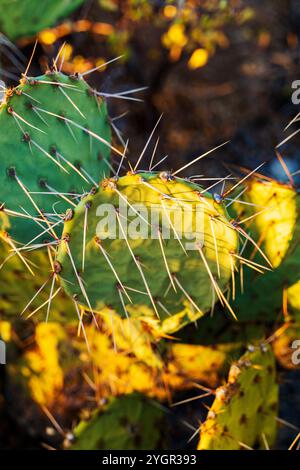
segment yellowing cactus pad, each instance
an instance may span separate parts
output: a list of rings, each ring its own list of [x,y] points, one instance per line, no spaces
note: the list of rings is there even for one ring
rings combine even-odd
[[[109,305],[123,316],[143,316],[165,332],[173,332],[199,317],[212,308],[218,299],[231,310],[223,292],[227,289],[237,267],[238,236],[234,226],[227,220],[224,208],[199,186],[165,173],[148,173],[129,174],[123,177],[104,180],[99,189],[84,197],[65,222],[63,235],[60,244],[55,269],[66,292],[88,309],[97,311]]]

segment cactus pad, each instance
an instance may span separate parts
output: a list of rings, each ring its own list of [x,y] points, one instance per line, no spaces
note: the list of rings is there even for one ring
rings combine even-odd
[[[257,240],[262,247],[274,268],[277,268],[281,263],[289,254],[293,247],[291,244],[293,237],[299,237],[299,228],[297,224],[299,209],[299,198],[296,190],[290,186],[276,181],[262,181],[254,179],[248,182],[247,189],[241,197],[245,202],[251,204],[236,204],[241,217],[245,217],[258,213],[251,221],[251,231],[255,231]]]
[[[7,231],[16,242],[27,243],[40,233],[46,230],[42,239],[49,239],[54,231],[59,233],[60,225],[56,225],[56,229],[50,230],[49,223],[45,221],[48,214],[52,224],[58,221],[56,214],[66,210],[82,192],[89,191],[95,182],[109,171],[107,162],[110,152],[110,127],[105,102],[96,96],[84,79],[79,77],[69,77],[57,72],[53,72],[36,78],[23,77],[17,87],[7,91],[5,101],[0,108],[0,125],[1,129],[0,146],[0,209],[0,230]]]
[[[233,364],[230,370],[227,385],[216,389],[216,397],[211,407],[206,420],[200,429],[200,440],[198,450],[235,450],[257,446],[265,448],[265,445],[273,445],[276,435],[276,419],[278,407],[278,387],[275,380],[275,361],[271,348],[264,343],[256,348],[252,347],[237,363]]]
[[[92,416],[90,420],[80,422],[74,431],[75,440],[70,450],[115,450],[119,449],[126,450],[138,450],[163,448],[163,427],[164,412],[159,405],[139,394],[133,394],[112,399]]]
[[[249,218],[249,228],[257,244],[261,247],[275,269],[260,275],[247,272],[245,278],[245,291],[243,295],[239,295],[233,305],[236,311],[241,313],[240,318],[246,321],[250,319],[261,317],[266,321],[275,320],[285,304],[295,311],[299,309],[300,269],[299,259],[300,255],[299,245],[300,227],[299,211],[300,205],[300,199],[296,189],[288,185],[281,184],[275,181],[262,181],[254,179],[249,182],[249,187],[242,197],[246,204],[237,204],[236,208],[240,218]],[[252,248],[248,255],[250,259],[259,258],[256,250]],[[271,297],[267,292],[272,292]]]
[[[142,317],[161,328],[163,332],[172,332],[197,319],[212,307],[218,298],[231,309],[223,293],[227,289],[237,265],[235,256],[238,248],[237,230],[227,221],[222,205],[217,204],[210,195],[195,184],[163,174],[151,173],[130,174],[126,176],[103,181],[98,191],[83,198],[65,225],[58,253],[56,268],[66,292],[86,307],[98,311],[106,305],[111,306],[123,316],[141,316],[140,311],[144,311]],[[107,232],[100,228],[99,210],[108,208],[114,220]],[[181,209],[190,224],[184,229],[172,216]],[[131,224],[141,225],[144,233],[134,237],[130,235]],[[157,226],[153,221],[151,212],[154,207],[158,218]],[[163,237],[166,226],[170,229],[170,238]],[[124,230],[124,219],[128,224]],[[142,204],[143,210],[137,210]],[[179,232],[183,234],[180,240]]]

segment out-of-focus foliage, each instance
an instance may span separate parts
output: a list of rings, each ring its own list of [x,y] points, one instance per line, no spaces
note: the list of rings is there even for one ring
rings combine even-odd
[[[240,26],[250,20],[254,15],[254,11],[241,0],[205,0],[200,2],[196,0],[176,1],[122,0],[98,0],[102,22],[85,19],[73,22],[67,21],[52,29],[47,29],[39,32],[38,37],[42,44],[51,45],[58,39],[73,33],[88,32],[103,38],[113,56],[122,56],[123,61],[129,59],[135,52],[134,42],[140,34],[144,35],[146,45],[145,56],[152,60],[166,59],[171,63],[177,62],[182,58],[192,70],[205,66],[218,47],[227,48],[230,44],[229,36],[226,30],[233,24]],[[73,48],[69,43],[65,58],[64,71],[83,71],[91,67],[88,59],[80,55],[72,56]],[[101,65],[101,57],[96,65]]]
[[[0,5],[0,31],[13,40],[21,37],[35,34],[43,29],[56,23],[59,19],[68,15],[82,4],[84,0],[43,0],[43,2],[36,2],[32,0],[1,0]]]

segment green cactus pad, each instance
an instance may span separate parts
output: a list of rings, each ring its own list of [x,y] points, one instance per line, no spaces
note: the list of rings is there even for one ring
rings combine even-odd
[[[13,240],[25,244],[49,227],[43,218],[52,213],[49,219],[53,224],[58,221],[54,213],[63,213],[69,205],[74,203],[74,195],[90,190],[94,183],[109,172],[107,161],[109,157],[111,136],[106,104],[94,94],[88,84],[81,77],[70,77],[54,72],[35,78],[23,78],[18,86],[7,91],[5,101],[0,108],[0,125],[1,129],[0,146],[0,200],[2,205],[0,212],[0,230],[7,231]],[[52,231],[48,231],[40,239],[50,239]],[[61,225],[56,226],[55,232],[59,234]],[[12,211],[23,216],[11,215]],[[32,221],[28,214],[37,218]]]
[[[275,380],[275,361],[271,348],[264,343],[257,347],[252,347],[237,363],[233,364],[230,370],[227,385],[216,389],[216,397],[211,407],[206,420],[200,429],[200,440],[198,450],[234,450],[257,447],[265,448],[273,445],[276,437],[276,418],[278,410],[278,386]]]
[[[73,450],[151,450],[163,448],[163,435],[164,433],[162,423],[164,419],[164,412],[160,405],[139,394],[133,394],[112,399],[98,411],[87,421],[81,421],[74,430],[74,435],[75,439],[74,444],[69,448]]]
[[[43,0],[43,2],[32,0],[0,0],[0,31],[13,40],[25,36],[33,35],[48,27],[52,26],[59,19],[69,14],[82,4],[84,0]]]
[[[222,205],[217,204],[210,195],[197,185],[165,174],[149,173],[130,174],[126,176],[103,181],[98,191],[83,198],[65,224],[63,236],[59,247],[56,268],[66,292],[86,307],[97,311],[107,305],[111,306],[123,316],[138,316],[150,321],[152,327],[161,328],[163,332],[173,332],[200,317],[212,307],[219,297],[231,309],[222,292],[226,290],[237,266],[235,255],[238,247],[237,231],[227,220]],[[106,219],[99,217],[99,211],[108,208],[114,219],[109,232],[99,227],[99,222]],[[182,207],[188,211],[189,224],[184,232],[173,214]],[[134,238],[131,234],[132,224],[142,225],[145,233]],[[150,216],[153,208],[160,219],[156,226]],[[136,207],[142,204],[144,209],[138,213]],[[169,238],[163,235],[169,226]],[[128,224],[124,230],[124,219]],[[179,233],[184,233],[180,241]]]

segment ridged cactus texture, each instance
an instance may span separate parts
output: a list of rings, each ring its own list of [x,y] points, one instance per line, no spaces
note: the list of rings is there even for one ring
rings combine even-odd
[[[0,31],[13,40],[26,36],[34,35],[42,30],[55,24],[57,20],[69,14],[82,4],[84,0],[45,0],[42,2],[35,0],[0,0]]]
[[[35,243],[51,239],[60,233],[61,225],[57,214],[64,213],[84,191],[90,191],[94,184],[109,172],[108,160],[110,153],[110,143],[111,139],[110,126],[105,102],[95,94],[82,77],[70,77],[58,72],[50,73],[32,79],[24,76],[17,87],[7,90],[5,100],[0,109],[0,125],[1,129],[0,144],[0,199],[1,203],[0,220],[0,230],[8,233],[14,243],[27,243],[37,237]]]
[[[139,394],[133,394],[110,399],[100,410],[96,411],[90,419],[85,421],[81,421],[74,430],[74,443],[70,446],[71,450],[145,450],[160,449],[164,448],[165,433],[163,431],[165,427],[164,419],[165,417],[165,412],[161,406]]]
[[[271,348],[264,343],[257,347],[253,347],[241,357],[239,361],[233,364],[230,370],[227,384],[217,389],[215,393],[216,397],[210,409],[206,421],[200,426],[200,440],[198,450],[234,450],[257,447],[264,448],[273,446],[276,435],[276,420],[278,409],[278,386],[276,382],[275,367],[275,360]]]
[[[104,180],[95,192],[84,197],[65,223],[56,263],[56,270],[67,293],[87,308],[97,311],[107,305],[111,306],[123,317],[142,317],[153,329],[160,328],[162,332],[173,332],[198,318],[211,309],[219,298],[222,304],[230,307],[223,293],[228,288],[237,266],[238,237],[237,232],[227,219],[223,205],[217,204],[212,197],[199,186],[166,173],[139,172]],[[99,227],[100,218],[98,210],[102,207],[108,207],[115,223],[111,223],[105,228]],[[184,228],[173,215],[180,211],[188,218],[188,223]],[[139,232],[135,238],[128,234],[132,226],[143,226],[144,233]],[[164,234],[165,226],[171,230],[169,240]],[[153,207],[158,221],[153,224]],[[185,251],[188,243],[193,249]],[[142,205],[144,210],[136,209]]]

